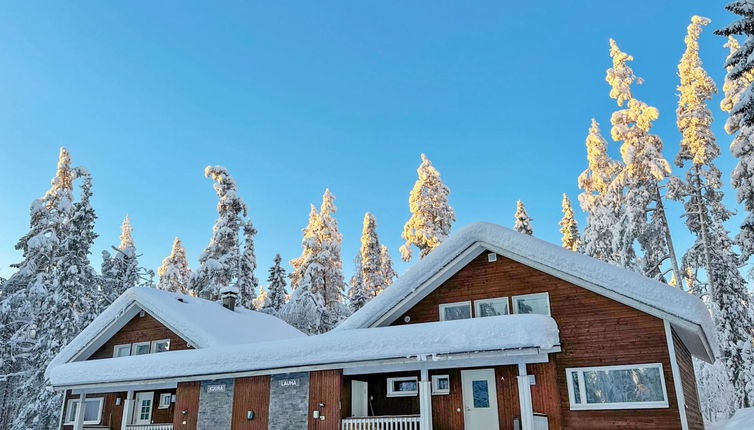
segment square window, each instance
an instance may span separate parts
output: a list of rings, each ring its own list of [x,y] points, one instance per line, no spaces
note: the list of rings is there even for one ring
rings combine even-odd
[[[387,378],[387,397],[401,397],[414,396],[418,395],[418,378],[414,376],[415,377],[407,377]]]
[[[500,298],[486,299],[474,301],[475,307],[475,316],[478,317],[505,315],[509,314],[509,306],[507,297],[502,297]]]
[[[442,321],[465,319],[471,318],[471,301],[466,301],[464,302],[442,304],[439,305],[440,319]]]
[[[159,402],[158,409],[165,409],[169,408],[172,402],[172,394],[170,393],[161,393],[160,396]]]
[[[432,375],[432,395],[445,395],[450,394],[450,386],[449,375]]]
[[[539,293],[535,294],[532,294],[517,296],[512,297],[513,304],[513,312],[519,314],[537,314],[550,315],[549,294],[547,293]]]
[[[140,343],[136,343],[132,344],[132,348],[131,355],[137,355],[150,354],[151,344],[150,342],[138,342]]]
[[[127,356],[131,355],[131,344],[123,344],[119,345],[115,345],[113,355],[114,358]]]
[[[168,339],[164,339],[162,340],[152,341],[151,344],[150,352],[153,353],[168,351],[169,350],[170,340]]]

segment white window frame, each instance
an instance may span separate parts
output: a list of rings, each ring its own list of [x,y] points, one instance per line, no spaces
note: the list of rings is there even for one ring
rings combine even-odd
[[[432,389],[432,395],[450,395],[450,378],[448,374],[442,374],[440,375],[431,375]],[[443,379],[448,379],[448,388],[439,388],[439,381]]]
[[[405,397],[418,396],[418,381],[418,377],[414,376],[408,377],[397,377],[387,378],[387,397]],[[416,382],[417,390],[413,391],[394,391],[394,383],[403,381],[407,381]]]
[[[518,311],[517,300],[522,299],[538,297],[543,296],[546,298],[547,308],[547,315],[551,317],[551,309],[549,296],[549,292],[544,292],[540,293],[537,293],[521,295],[513,296],[511,298],[511,302],[513,313],[517,315]]]
[[[477,318],[481,317],[481,305],[487,303],[493,303],[495,302],[504,301],[506,306],[506,315],[512,314],[511,313],[509,297],[497,297],[493,298],[474,300],[474,317]]]
[[[102,416],[104,397],[97,397],[95,398],[85,398],[85,405],[87,401],[91,402],[98,401],[98,411],[97,415],[99,417],[95,420],[84,421],[83,424],[87,425],[90,424],[100,424]],[[63,425],[75,425],[75,416],[73,420],[68,420],[67,418],[69,418],[74,404],[80,403],[80,399],[76,398],[67,400],[66,411],[66,419]]]
[[[447,303],[439,304],[439,313],[440,321],[445,321],[445,314],[444,309],[450,307],[459,307],[460,305],[464,305],[468,306],[469,312],[469,318],[473,318],[473,314],[472,303],[471,301],[461,301],[459,302]]]
[[[126,355],[125,356],[130,356],[131,354],[131,348],[132,348],[131,344],[118,344],[120,345],[115,345],[113,351],[113,358],[121,357],[125,357],[123,356],[125,355],[117,355],[117,352],[119,348],[127,348],[128,350],[128,354]]]
[[[154,353],[158,352],[157,349],[157,345],[160,343],[166,343],[167,345],[166,351],[170,351],[170,339],[159,339],[161,340],[157,340],[151,341],[150,346],[150,353]]]
[[[172,402],[172,396],[174,396],[170,393],[161,393],[159,398],[158,409],[166,409],[170,407]]]
[[[606,410],[629,409],[653,409],[668,408],[669,404],[667,390],[662,363],[651,363],[647,364],[638,364],[588,367],[566,368],[566,376],[569,398],[570,410]],[[600,403],[588,404],[587,400],[586,387],[583,375],[583,371],[598,371],[615,370],[640,369],[642,368],[657,368],[660,372],[660,378],[664,400],[660,401],[632,402]],[[582,403],[576,403],[572,377],[572,373],[576,373],[579,381],[579,396]]]
[[[132,356],[139,355],[145,355],[150,353],[151,351],[151,343],[150,341],[146,341],[144,342],[137,342],[132,344],[131,354]],[[148,352],[144,354],[138,354],[136,353],[138,345],[139,346],[144,346],[145,344],[148,348]]]

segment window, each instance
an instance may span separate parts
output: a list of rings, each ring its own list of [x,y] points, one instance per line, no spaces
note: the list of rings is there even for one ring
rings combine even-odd
[[[169,350],[170,340],[168,339],[162,339],[164,340],[160,340],[152,341],[151,344],[150,352],[152,353],[163,352]]]
[[[661,363],[650,364],[573,368],[566,369],[570,403],[572,410],[660,408],[668,408],[668,403],[665,382]]]
[[[169,408],[172,402],[172,394],[170,393],[161,393],[160,396],[159,402],[158,409],[164,409]]]
[[[387,378],[387,397],[401,397],[414,396],[418,395],[418,378],[414,376],[415,377],[405,377]]]
[[[432,395],[445,395],[450,394],[450,386],[449,375],[432,375]]]
[[[488,381],[486,380],[473,380],[472,383],[472,392],[473,408],[490,408],[490,399]]]
[[[120,345],[116,345],[114,348],[113,356],[114,358],[128,356],[131,354],[131,344],[124,344]]]
[[[103,398],[85,398],[84,420],[84,424],[100,424],[103,402]],[[71,425],[75,423],[77,410],[80,402],[80,399],[70,399],[67,403],[65,425]]]
[[[136,343],[132,344],[132,350],[131,355],[137,355],[150,354],[151,344],[150,342],[138,342],[140,343]]]
[[[478,317],[505,315],[509,314],[509,306],[507,297],[500,297],[502,298],[497,298],[478,300],[474,300],[475,310],[475,316]]]
[[[539,293],[535,294],[532,294],[517,296],[512,297],[513,306],[513,312],[519,314],[539,314],[550,315],[549,294],[547,293]]]
[[[466,319],[471,318],[471,301],[466,301],[464,302],[451,303],[443,304],[439,304],[440,318],[441,321],[451,320]]]

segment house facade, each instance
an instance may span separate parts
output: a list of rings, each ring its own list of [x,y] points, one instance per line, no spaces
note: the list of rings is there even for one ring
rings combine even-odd
[[[306,337],[276,318],[172,293],[142,289],[130,290],[59,354],[48,370],[53,386],[67,394],[61,414],[61,429],[105,428],[122,430],[267,429],[349,430],[394,429],[451,430],[522,429],[704,429],[691,357],[713,362],[716,349],[714,327],[704,304],[692,295],[637,274],[493,224],[475,223],[457,232],[373,300],[328,334]]]

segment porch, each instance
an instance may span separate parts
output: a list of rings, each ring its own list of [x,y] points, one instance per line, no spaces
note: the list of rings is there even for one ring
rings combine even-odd
[[[153,384],[127,387],[133,389],[126,391],[113,391],[101,392],[93,390],[67,392],[65,401],[63,405],[63,415],[62,430],[173,430],[173,424],[176,396],[176,384]]]
[[[406,415],[404,416],[392,416],[370,417],[349,417],[341,419],[341,430],[363,430],[367,429],[372,430],[420,430],[420,415]]]

